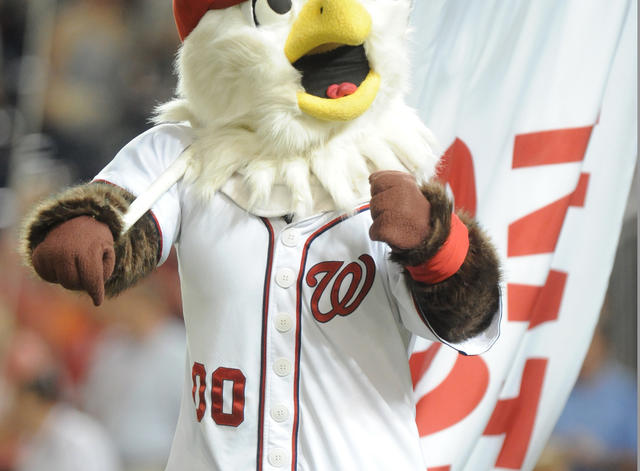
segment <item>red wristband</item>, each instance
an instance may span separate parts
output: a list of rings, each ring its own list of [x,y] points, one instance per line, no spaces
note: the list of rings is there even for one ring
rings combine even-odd
[[[445,280],[456,273],[462,265],[468,252],[469,244],[468,229],[455,213],[451,216],[451,227],[449,236],[437,253],[429,260],[421,265],[404,267],[409,271],[412,278],[417,281],[428,284],[435,284]]]

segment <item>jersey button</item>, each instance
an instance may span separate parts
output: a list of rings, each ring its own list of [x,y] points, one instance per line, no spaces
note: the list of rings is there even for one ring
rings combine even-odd
[[[283,405],[275,405],[271,410],[271,416],[273,420],[279,423],[285,422],[289,417],[289,411],[287,407]]]
[[[284,314],[280,314],[276,316],[274,322],[277,330],[282,333],[286,333],[290,331],[293,327],[293,321],[290,315]]]
[[[281,377],[286,377],[291,373],[292,367],[291,363],[288,359],[284,358],[280,358],[274,362],[273,369],[276,374]]]
[[[280,448],[275,448],[271,450],[268,456],[268,460],[271,465],[278,468],[282,467],[287,463],[288,457],[287,453],[284,449]]]
[[[293,229],[288,229],[282,232],[282,241],[285,246],[290,247],[296,247],[298,243],[300,237],[297,231]]]
[[[280,287],[284,288],[288,288],[292,286],[295,282],[296,277],[295,273],[292,269],[288,268],[282,268],[277,271],[276,276],[276,282]]]

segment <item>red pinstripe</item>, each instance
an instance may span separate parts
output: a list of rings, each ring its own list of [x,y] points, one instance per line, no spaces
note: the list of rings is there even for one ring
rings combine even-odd
[[[301,341],[301,326],[302,314],[301,310],[302,296],[302,284],[304,277],[308,252],[310,246],[314,239],[324,232],[345,220],[348,219],[348,216],[340,216],[326,224],[312,234],[305,243],[302,254],[299,273],[297,281],[296,304],[296,318],[297,322],[296,331],[295,363],[294,382],[294,413],[292,443],[292,465],[291,470],[296,471],[297,465],[297,447],[299,427],[299,395],[300,363]],[[356,211],[356,215],[369,209],[370,205],[368,204],[359,207]]]

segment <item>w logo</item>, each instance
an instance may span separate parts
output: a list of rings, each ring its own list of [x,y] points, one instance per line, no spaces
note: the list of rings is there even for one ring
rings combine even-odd
[[[353,262],[342,268],[345,262],[333,261],[319,263],[311,268],[306,277],[306,282],[308,286],[315,289],[311,298],[311,310],[316,320],[322,323],[328,322],[337,315],[346,316],[354,312],[362,302],[372,287],[375,278],[376,268],[375,263],[371,256],[365,254],[358,257],[361,263]],[[322,312],[319,305],[326,288],[330,289],[329,299],[331,308],[328,312]],[[364,274],[364,283],[361,282]]]

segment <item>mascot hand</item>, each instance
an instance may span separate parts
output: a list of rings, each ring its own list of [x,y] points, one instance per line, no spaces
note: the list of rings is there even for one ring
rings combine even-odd
[[[79,216],[62,223],[49,232],[44,241],[37,245],[32,254],[32,262],[36,271],[44,280],[54,283],[58,283],[68,289],[86,291],[91,297],[96,307],[103,302],[105,290],[104,285],[112,274],[115,264],[114,239],[108,226],[88,216]]]
[[[392,248],[404,250],[416,248],[427,238],[430,232],[430,204],[418,187],[415,178],[409,174],[398,171],[381,171],[370,175],[371,193],[371,200],[370,207],[373,223],[370,229],[370,236],[372,240],[387,242]]]

